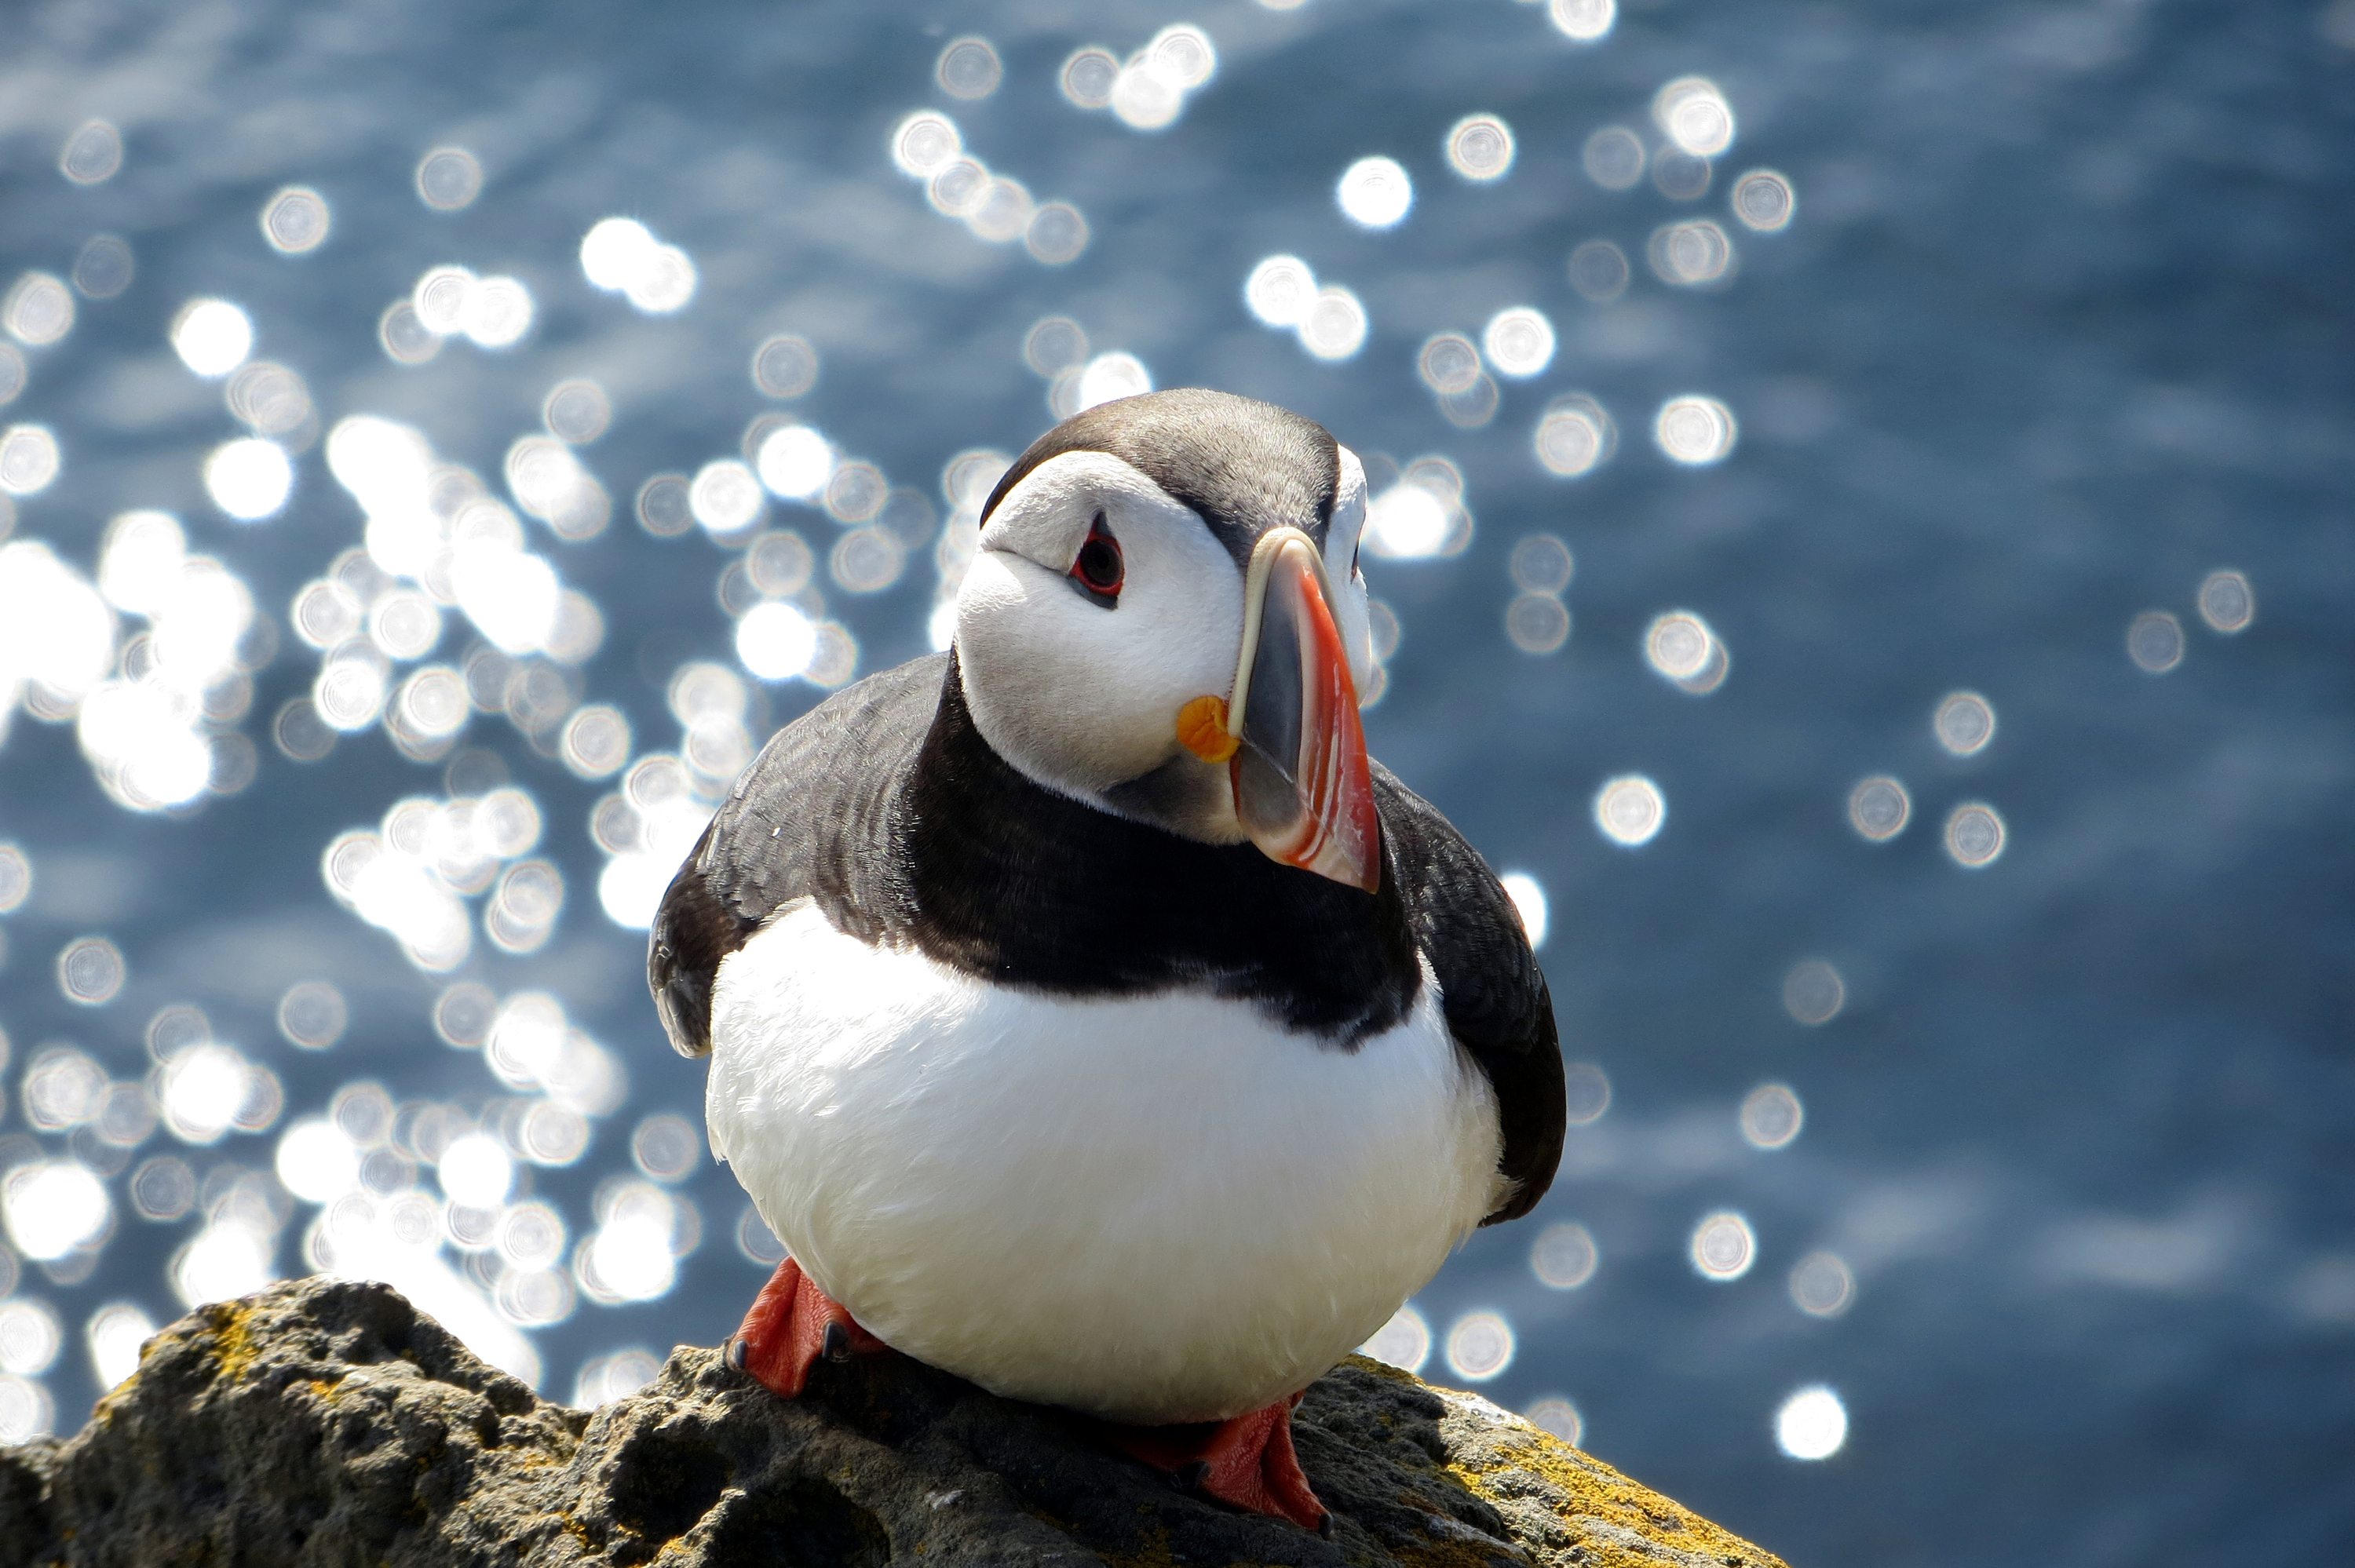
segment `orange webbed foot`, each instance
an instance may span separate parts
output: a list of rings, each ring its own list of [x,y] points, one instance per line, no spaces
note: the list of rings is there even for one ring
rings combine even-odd
[[[845,1361],[854,1355],[879,1353],[890,1348],[858,1324],[846,1308],[822,1293],[789,1255],[762,1287],[739,1330],[723,1349],[729,1363],[784,1398],[797,1398],[805,1387],[810,1369],[818,1360]]]
[[[1284,1519],[1329,1540],[1333,1518],[1317,1499],[1299,1466],[1291,1434],[1291,1413],[1302,1396],[1297,1393],[1263,1408],[1220,1422],[1155,1427],[1106,1425],[1112,1442],[1128,1455],[1176,1477],[1184,1487],[1242,1510]]]

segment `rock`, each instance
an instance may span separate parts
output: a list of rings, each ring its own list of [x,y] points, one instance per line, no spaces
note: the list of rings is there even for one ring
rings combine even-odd
[[[703,1349],[680,1348],[648,1388],[589,1413],[542,1402],[381,1284],[313,1278],[197,1309],[148,1341],[135,1375],[101,1400],[80,1435],[0,1450],[0,1568],[51,1564],[642,1564],[698,1568],[907,1563],[1123,1564],[1641,1564],[1647,1568],[1783,1568],[1775,1559],[1493,1405],[1356,1357],[1311,1387],[1295,1419],[1298,1454],[1337,1524],[1332,1541],[1198,1499],[1106,1447],[1082,1418],[1004,1400],[897,1356],[820,1367],[802,1401],[783,1402]]]

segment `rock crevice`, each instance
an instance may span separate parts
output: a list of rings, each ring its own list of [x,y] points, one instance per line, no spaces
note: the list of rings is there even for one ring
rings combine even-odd
[[[1783,1568],[1776,1559],[1491,1404],[1356,1358],[1312,1385],[1295,1419],[1303,1467],[1337,1519],[1331,1542],[1196,1498],[1103,1446],[1082,1420],[1001,1399],[897,1356],[819,1367],[804,1399],[782,1402],[703,1349],[678,1349],[652,1385],[590,1413],[550,1404],[483,1361],[388,1286],[311,1278],[195,1311],[149,1341],[135,1375],[101,1402],[80,1435],[0,1450],[0,1568],[58,1564],[612,1565],[719,1568],[912,1563],[1107,1564],[1578,1564],[1584,1568]]]

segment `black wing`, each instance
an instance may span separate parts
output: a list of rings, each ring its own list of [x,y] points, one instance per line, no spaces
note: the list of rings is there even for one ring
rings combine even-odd
[[[1549,991],[1514,906],[1487,863],[1444,816],[1375,762],[1371,776],[1392,867],[1417,946],[1430,959],[1443,991],[1443,1011],[1452,1032],[1488,1077],[1498,1103],[1503,1145],[1500,1170],[1515,1185],[1504,1206],[1485,1218],[1484,1225],[1516,1219],[1529,1212],[1548,1190],[1559,1162],[1566,1123],[1564,1076]]]
[[[837,927],[868,939],[891,925],[908,893],[893,880],[885,849],[892,800],[934,717],[947,662],[936,654],[878,673],[837,694],[777,733],[735,786],[666,891],[649,934],[648,982],[667,1035],[679,1054],[691,1057],[709,1054],[711,989],[719,965],[780,907],[804,898],[818,898]]]

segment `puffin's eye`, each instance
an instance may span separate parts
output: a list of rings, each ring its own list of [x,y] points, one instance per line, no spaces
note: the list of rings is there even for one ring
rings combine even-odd
[[[1104,514],[1098,513],[1068,575],[1079,588],[1105,608],[1114,608],[1124,579],[1124,559],[1120,546],[1105,528]]]

